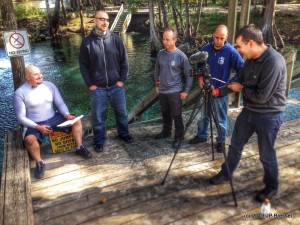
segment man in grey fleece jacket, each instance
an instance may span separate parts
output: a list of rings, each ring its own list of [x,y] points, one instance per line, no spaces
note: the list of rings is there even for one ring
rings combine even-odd
[[[163,42],[165,49],[161,50],[158,54],[155,69],[156,92],[159,96],[163,121],[163,131],[154,138],[159,139],[171,136],[172,122],[174,119],[175,129],[173,148],[178,148],[183,137],[184,131],[184,126],[182,118],[182,101],[186,98],[191,87],[193,79],[190,75],[191,67],[187,57],[183,52],[176,48],[177,32],[171,28],[167,28],[163,35]],[[182,77],[183,73],[186,77],[186,83],[184,91],[182,88]]]

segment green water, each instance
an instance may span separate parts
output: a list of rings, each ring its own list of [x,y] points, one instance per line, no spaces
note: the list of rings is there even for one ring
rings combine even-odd
[[[69,108],[70,112],[78,114],[90,114],[90,106],[88,89],[84,83],[79,71],[78,59],[79,49],[82,39],[81,35],[72,35],[74,36],[63,38],[55,43],[48,42],[31,43],[31,54],[24,56],[25,64],[33,64],[39,67],[44,75],[44,79],[54,82],[58,87],[65,101]],[[150,57],[150,51],[149,36],[138,33],[129,33],[121,36],[127,50],[130,67],[128,80],[126,84],[126,90],[127,108],[129,112],[138,104],[154,85],[153,78],[155,59]],[[0,99],[0,164],[2,169],[3,144],[5,132],[17,128],[17,123],[12,106],[13,84],[9,58],[6,55],[1,45],[0,54],[0,88],[1,92]],[[149,119],[159,115],[159,105],[157,103],[145,113],[141,119]],[[107,126],[111,127],[115,126],[114,116],[110,108],[107,119]]]

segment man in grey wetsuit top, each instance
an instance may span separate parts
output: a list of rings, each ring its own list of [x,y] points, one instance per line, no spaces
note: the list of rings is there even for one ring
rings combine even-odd
[[[39,179],[44,176],[45,168],[45,164],[41,157],[40,150],[40,146],[45,136],[54,131],[71,132],[75,140],[77,147],[75,152],[85,158],[90,158],[91,154],[82,144],[82,125],[80,119],[70,127],[60,128],[57,125],[68,120],[72,120],[76,117],[70,114],[68,109],[61,96],[56,86],[52,83],[47,81],[43,81],[43,76],[40,70],[36,66],[30,65],[25,68],[25,77],[26,81],[14,92],[14,108],[18,122],[24,126],[23,135],[25,145],[31,156],[36,162],[36,166],[35,177]],[[57,108],[59,112],[54,111],[54,103]]]

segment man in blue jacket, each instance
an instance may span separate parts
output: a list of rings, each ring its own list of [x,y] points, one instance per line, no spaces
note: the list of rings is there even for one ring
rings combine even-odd
[[[87,37],[83,39],[80,49],[79,59],[80,71],[84,80],[90,91],[91,108],[95,147],[95,152],[102,152],[106,137],[106,129],[105,125],[107,104],[109,100],[115,114],[117,131],[119,137],[130,144],[133,140],[128,131],[128,116],[126,107],[126,103],[124,83],[126,82],[129,67],[128,60],[124,45],[119,36],[112,33],[108,30],[109,22],[109,17],[107,13],[103,11],[97,11],[95,14],[94,22],[96,26]]]
[[[207,62],[210,68],[210,73],[212,78],[216,78],[224,82],[221,82],[213,79],[209,82],[216,88],[223,85],[229,81],[232,71],[235,70],[237,74],[242,69],[244,62],[242,58],[235,48],[229,44],[226,40],[228,35],[228,28],[224,25],[219,25],[213,34],[213,41],[201,48],[201,51],[204,51],[208,53],[208,58]],[[216,107],[216,111],[219,123],[221,130],[221,135],[216,137],[217,143],[217,152],[221,152],[225,144],[227,128],[227,120],[228,98],[227,96],[223,96],[225,97],[214,98],[214,103]],[[198,124],[198,128],[197,135],[193,139],[188,142],[191,144],[197,144],[201,142],[206,142],[208,135],[208,127],[210,120],[208,115],[204,115],[204,110],[203,108],[201,118]],[[199,77],[199,85],[202,90],[203,87],[203,81],[202,77]]]

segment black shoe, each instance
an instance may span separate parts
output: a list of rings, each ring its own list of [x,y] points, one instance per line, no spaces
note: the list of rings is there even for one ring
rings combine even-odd
[[[224,149],[225,151],[225,143],[221,142],[223,143],[217,143],[216,148],[218,153],[222,153],[223,151]]]
[[[176,149],[180,148],[181,144],[181,143],[180,139],[175,139],[172,145],[173,148]]]
[[[81,145],[79,149],[76,149],[76,154],[80,155],[81,156],[86,159],[89,158],[93,157],[92,156],[92,155],[88,150],[88,149],[83,146],[82,147]]]
[[[159,134],[155,136],[155,139],[159,139],[166,138],[171,136],[171,133],[168,133],[163,132],[159,133]]]
[[[45,163],[42,161],[38,162],[36,162],[36,166],[35,175],[34,173],[35,178],[40,179],[44,176],[45,170]]]
[[[201,138],[197,136],[196,136],[188,142],[190,143],[188,144],[197,144],[203,142],[207,142],[207,138]]]
[[[271,200],[277,193],[277,189],[275,190],[270,190],[266,188],[265,188],[259,192],[256,197],[256,200],[259,202],[264,202],[265,199],[267,199]]]
[[[95,151],[99,153],[103,152],[104,148],[104,145],[102,144],[95,144]]]
[[[128,143],[132,143],[133,141],[133,137],[132,139],[131,135],[125,135],[127,136],[122,136],[124,137],[119,136],[120,138],[124,140],[124,141]]]
[[[209,179],[209,183],[213,185],[217,185],[220,184],[225,181],[229,181],[230,180],[229,177],[226,176],[219,173],[218,174]]]

